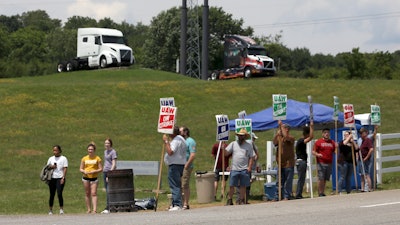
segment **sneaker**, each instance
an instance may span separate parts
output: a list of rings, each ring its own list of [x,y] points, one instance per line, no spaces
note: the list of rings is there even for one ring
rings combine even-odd
[[[59,214],[64,214],[64,213],[63,209],[60,209]]]
[[[168,210],[171,211],[180,211],[181,209],[179,206],[175,206],[170,209]]]
[[[302,195],[298,195],[297,197],[296,195],[296,199],[302,199],[304,197]]]
[[[319,196],[320,197],[324,197],[327,196],[323,193],[320,193]]]
[[[189,210],[190,208],[190,206],[188,205],[184,206],[181,208],[184,210]]]
[[[232,199],[228,199],[226,205],[233,205]]]
[[[53,213],[51,209],[48,213],[48,215],[53,215]]]
[[[110,213],[109,210],[105,209],[100,213],[102,214],[106,214]]]

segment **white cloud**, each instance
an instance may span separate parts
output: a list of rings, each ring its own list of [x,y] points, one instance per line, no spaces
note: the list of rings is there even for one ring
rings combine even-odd
[[[80,16],[93,18],[97,20],[102,19],[107,17],[112,19],[115,22],[119,23],[125,19],[127,14],[128,7],[127,3],[123,3],[119,1],[111,1],[103,3],[98,2],[93,0],[76,0],[75,2],[68,6],[67,13],[69,17],[76,16]]]

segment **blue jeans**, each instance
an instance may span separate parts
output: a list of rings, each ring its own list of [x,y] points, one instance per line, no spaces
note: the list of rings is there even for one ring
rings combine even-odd
[[[342,192],[343,185],[345,184],[345,188],[347,193],[350,193],[352,188],[351,187],[351,180],[353,173],[353,164],[348,162],[344,162],[343,164],[338,164],[338,165],[340,168],[340,177],[338,187],[338,191],[341,192]]]
[[[109,210],[109,202],[108,189],[107,174],[107,172],[103,172],[103,177],[104,185],[106,192],[106,205],[105,209]]]
[[[296,197],[302,196],[302,193],[305,181],[306,175],[307,166],[307,162],[304,160],[298,160],[296,165],[298,174],[298,179],[296,193]]]
[[[292,197],[293,175],[294,177],[294,167],[291,167],[287,168],[281,168],[281,189],[282,197],[284,198],[291,199]],[[277,189],[277,199],[279,196],[279,179],[277,179],[277,185],[276,183]],[[279,170],[278,172],[278,177],[279,175]]]
[[[184,165],[180,165],[174,164],[168,166],[168,177],[169,185],[172,195],[172,207],[177,206],[182,207],[182,202],[181,183],[181,178],[183,173],[184,167]]]

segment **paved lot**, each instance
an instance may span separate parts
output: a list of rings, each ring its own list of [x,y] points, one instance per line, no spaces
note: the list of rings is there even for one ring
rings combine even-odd
[[[128,213],[98,214],[94,215],[78,214],[52,215],[53,216],[42,215],[0,216],[0,224],[16,224],[20,225],[31,224],[51,225],[56,224],[71,224],[75,225],[86,224],[114,225],[131,224],[140,225],[140,224],[163,225],[190,224],[222,224],[226,225],[259,224],[272,224],[276,225],[285,224],[350,224],[364,224],[362,225],[377,224],[396,225],[400,224],[400,190],[391,190],[389,191],[379,191],[368,193],[360,193],[348,195],[330,196],[320,198],[275,202],[236,206],[223,206],[200,208],[182,211],[173,212],[161,211],[144,211]]]

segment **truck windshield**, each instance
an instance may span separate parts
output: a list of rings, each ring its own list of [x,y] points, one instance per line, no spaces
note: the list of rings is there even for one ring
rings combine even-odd
[[[104,35],[102,37],[103,43],[111,43],[124,44],[124,42],[123,37],[114,36],[110,36]]]
[[[260,55],[267,56],[267,50],[262,48],[249,48],[248,51],[248,55]]]

